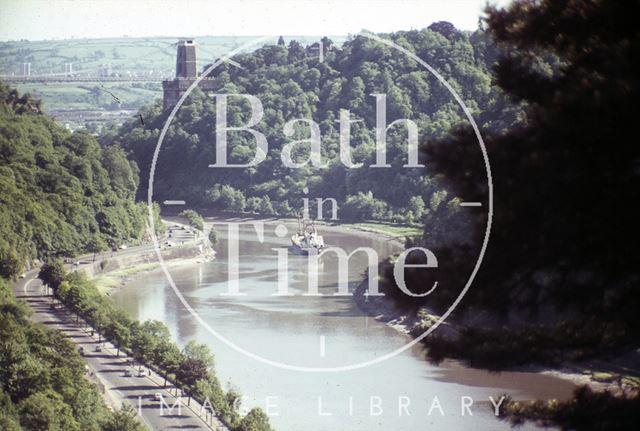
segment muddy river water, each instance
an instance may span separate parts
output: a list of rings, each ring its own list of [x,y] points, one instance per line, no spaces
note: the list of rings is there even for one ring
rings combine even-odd
[[[505,392],[519,399],[564,398],[570,395],[574,385],[556,377],[524,372],[489,373],[448,362],[435,366],[426,361],[420,347],[411,348],[385,361],[357,369],[335,372],[311,372],[280,368],[265,362],[275,362],[296,368],[332,368],[372,361],[406,344],[411,338],[360,312],[351,298],[333,295],[337,290],[337,259],[327,256],[318,267],[318,289],[324,296],[306,296],[309,273],[306,257],[281,252],[280,259],[286,256],[287,284],[291,296],[278,296],[278,248],[285,249],[289,244],[288,236],[278,237],[274,231],[275,224],[265,224],[263,239],[250,223],[239,226],[239,285],[242,296],[225,296],[220,294],[228,291],[228,242],[227,225],[219,221],[214,224],[219,233],[218,254],[214,261],[171,267],[170,272],[179,290],[197,315],[220,336],[210,333],[181,303],[161,270],[139,273],[111,296],[136,319],[156,319],[165,322],[180,346],[192,339],[207,344],[215,355],[216,372],[224,385],[230,385],[243,393],[242,408],[259,406],[269,413],[272,424],[277,431],[346,431],[486,430],[511,429],[493,416],[490,396],[496,400]],[[337,246],[349,252],[359,247],[369,247],[382,257],[398,251],[398,245],[383,238],[336,230],[320,231],[328,245]],[[358,253],[349,263],[350,282],[361,280],[367,264],[364,253]],[[250,351],[251,357],[238,350]],[[290,233],[296,227],[288,225]]]

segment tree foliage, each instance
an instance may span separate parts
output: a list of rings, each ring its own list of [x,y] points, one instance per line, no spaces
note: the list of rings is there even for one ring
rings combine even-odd
[[[269,419],[265,412],[260,409],[255,408],[250,410],[247,414],[242,420],[238,429],[240,431],[271,431],[272,429],[269,424]]]
[[[114,413],[105,426],[103,431],[142,431],[146,429],[137,419],[135,409],[129,404],[123,403],[122,408]]]
[[[519,426],[528,420],[540,425],[567,430],[602,431],[615,430],[634,430],[640,418],[640,396],[617,396],[608,391],[598,392],[592,390],[586,386],[581,386],[574,391],[574,397],[570,400],[559,402],[555,400],[544,401],[518,402],[509,397],[503,401],[501,419],[509,421],[513,426]]]
[[[30,322],[26,307],[14,299],[9,283],[0,278],[0,373],[0,425],[2,429],[13,430],[99,431],[105,429],[106,424],[111,420],[111,414],[107,408],[96,386],[84,377],[85,372],[84,363],[72,342],[61,333]]]
[[[197,212],[193,210],[189,209],[181,212],[179,216],[186,218],[191,226],[201,231],[204,229],[204,220],[202,216]]]
[[[640,256],[636,249],[640,236],[637,226],[638,211],[627,205],[630,197],[638,196],[640,148],[636,143],[635,106],[640,90],[638,53],[640,49],[640,30],[631,17],[640,12],[638,2],[591,1],[587,2],[519,0],[504,9],[488,8],[488,26],[500,49],[494,70],[497,83],[510,97],[524,105],[526,121],[515,121],[504,131],[485,130],[484,140],[490,157],[495,198],[490,242],[473,286],[455,311],[461,322],[479,315],[492,316],[464,332],[458,340],[448,340],[435,335],[426,341],[438,355],[457,356],[485,366],[500,364],[514,365],[533,361],[551,363],[622,353],[636,347],[640,324],[636,314],[640,305],[638,291]],[[444,311],[460,293],[478,257],[487,221],[487,211],[450,210],[435,193],[425,220],[425,236],[416,244],[428,246],[439,258],[438,272],[426,275],[413,269],[406,271],[408,288],[416,293],[438,281],[438,292],[422,301],[404,299],[403,307],[417,307],[426,304],[437,311]],[[449,193],[486,204],[488,193],[485,170],[465,162],[479,157],[473,130],[461,127],[446,137],[424,142],[424,151],[430,162],[430,169],[446,182]],[[384,269],[385,292],[402,302],[403,298],[393,280],[390,264]],[[501,123],[508,123],[500,109],[485,112]],[[439,225],[447,226],[445,233],[433,227]]]
[[[491,242],[476,284],[484,288],[472,289],[467,303],[502,309],[524,305],[534,308],[552,303],[560,309],[576,310],[596,318],[621,322],[635,334],[640,328],[636,313],[639,305],[636,285],[639,279],[640,257],[636,249],[640,234],[636,227],[638,213],[626,205],[626,197],[637,196],[640,185],[637,161],[640,157],[640,150],[636,143],[635,106],[640,90],[638,52],[640,45],[640,30],[631,17],[640,10],[637,2],[593,1],[589,2],[551,1],[533,2],[524,0],[515,2],[505,9],[488,8],[489,31],[504,50],[495,67],[496,81],[511,97],[527,103],[527,123],[513,125],[505,134],[487,134],[485,139],[492,163],[495,205]],[[470,200],[486,200],[487,190],[482,171],[461,169],[457,159],[471,157],[465,150],[474,138],[471,131],[463,130],[446,140],[425,146],[433,170],[446,177],[451,191]],[[472,231],[478,245],[486,218],[479,213],[472,223]],[[471,248],[451,263],[457,265],[477,252],[477,248]],[[558,58],[553,69],[545,67],[548,58]],[[443,244],[445,253],[454,249]],[[453,153],[451,147],[462,149]]]
[[[402,167],[407,161],[407,128],[398,124],[389,129],[387,140],[387,159],[391,167],[386,169],[368,169],[375,160],[376,136],[375,93],[387,94],[387,124],[404,117],[415,121],[424,137],[442,138],[453,128],[465,122],[464,115],[446,88],[431,74],[405,55],[366,37],[356,36],[347,40],[341,48],[329,50],[330,40],[324,39],[324,62],[307,53],[300,43],[292,41],[287,45],[269,45],[235,58],[244,68],[236,68],[223,64],[213,72],[220,86],[216,93],[250,94],[260,98],[265,115],[255,128],[266,136],[270,147],[264,162],[249,169],[210,168],[216,161],[215,100],[197,89],[186,100],[169,126],[157,163],[154,184],[154,196],[160,200],[180,197],[195,207],[202,206],[237,212],[289,215],[301,210],[304,198],[335,198],[340,208],[347,207],[338,217],[419,223],[423,215],[414,213],[412,198],[419,197],[425,202],[444,187],[429,170]],[[490,67],[495,58],[496,48],[483,31],[465,32],[457,30],[449,23],[437,23],[428,29],[407,31],[383,35],[416,54],[438,70],[457,91],[474,113],[489,109],[502,110],[505,121],[497,121],[489,116],[480,116],[480,126],[501,132],[518,112],[491,83]],[[144,108],[145,128],[136,120],[125,124],[118,133],[104,138],[105,143],[121,145],[128,150],[141,168],[141,184],[146,185],[154,147],[168,114],[155,106]],[[306,166],[294,169],[283,165],[281,155],[290,149],[291,159],[298,164],[309,158],[309,137],[312,129],[308,122],[298,121],[285,127],[288,121],[297,119],[313,120],[318,126],[321,137],[321,154],[324,167]],[[255,153],[255,140],[249,133],[229,132],[227,140],[229,163],[248,163]],[[339,161],[340,109],[351,110],[350,143],[353,162],[365,164],[363,168],[348,169]],[[243,126],[251,113],[248,100],[231,96],[227,100],[228,126]],[[352,203],[363,196],[385,204],[383,208],[359,210]],[[138,193],[143,196],[147,193],[143,186]],[[290,148],[292,141],[302,141]]]
[[[18,92],[0,83],[0,276],[9,277],[16,275],[30,261],[36,258],[48,260],[58,256],[70,256],[85,252],[104,251],[105,243],[112,247],[141,237],[144,230],[144,206],[135,204],[133,199],[138,184],[138,169],[135,162],[129,160],[123,150],[116,146],[101,148],[93,136],[82,132],[70,133],[33,107],[38,104],[27,95],[21,97]]]

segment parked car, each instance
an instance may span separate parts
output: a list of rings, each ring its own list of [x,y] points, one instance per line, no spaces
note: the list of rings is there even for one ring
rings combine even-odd
[[[94,349],[95,352],[101,352],[102,350],[102,349],[100,345],[96,345]]]
[[[125,370],[124,371],[123,376],[126,377],[132,377],[132,373],[131,370],[127,369]]]
[[[78,350],[79,354],[82,356],[84,356],[85,352],[83,347],[79,347]]]
[[[140,368],[137,373],[138,377],[144,377],[146,375],[146,371],[142,368]]]

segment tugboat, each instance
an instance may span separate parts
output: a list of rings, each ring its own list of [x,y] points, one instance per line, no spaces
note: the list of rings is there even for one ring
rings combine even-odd
[[[298,218],[298,232],[291,236],[291,240],[294,252],[298,254],[308,255],[311,250],[315,250],[319,253],[324,247],[324,240],[322,236],[318,234],[313,221]]]

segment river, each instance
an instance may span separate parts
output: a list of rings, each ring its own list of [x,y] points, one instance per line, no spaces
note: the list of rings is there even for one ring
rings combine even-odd
[[[574,387],[571,383],[551,376],[520,372],[491,373],[470,369],[448,362],[436,366],[428,363],[420,347],[415,347],[382,362],[362,368],[336,372],[309,372],[279,368],[243,354],[221,341],[197,321],[178,299],[161,269],[133,275],[112,297],[136,319],[159,319],[167,325],[176,341],[181,345],[192,339],[207,344],[215,355],[216,371],[222,383],[236,388],[244,395],[243,408],[257,406],[269,411],[272,424],[277,431],[371,431],[459,430],[463,429],[488,430],[510,429],[509,425],[493,417],[489,396],[499,399],[499,395],[506,392],[518,399],[551,398],[567,398]],[[328,255],[318,268],[319,290],[324,296],[306,296],[309,270],[306,257],[290,254],[286,255],[289,292],[295,296],[274,296],[278,288],[278,255],[274,248],[286,248],[289,244],[288,236],[278,237],[274,232],[275,224],[265,224],[264,238],[260,238],[252,224],[241,224],[239,247],[240,292],[245,296],[222,296],[228,290],[228,237],[226,224],[216,220],[215,226],[219,233],[218,254],[214,261],[170,268],[171,275],[180,291],[196,313],[212,328],[236,346],[264,359],[297,367],[318,368],[342,367],[373,360],[406,344],[411,338],[360,312],[351,298],[332,295],[337,291],[337,260]],[[340,247],[349,253],[359,247],[371,247],[381,258],[399,250],[398,245],[375,236],[330,229],[321,231],[328,245]],[[355,283],[362,278],[367,263],[363,253],[357,253],[349,264],[349,280]],[[473,401],[469,410],[461,407]]]

